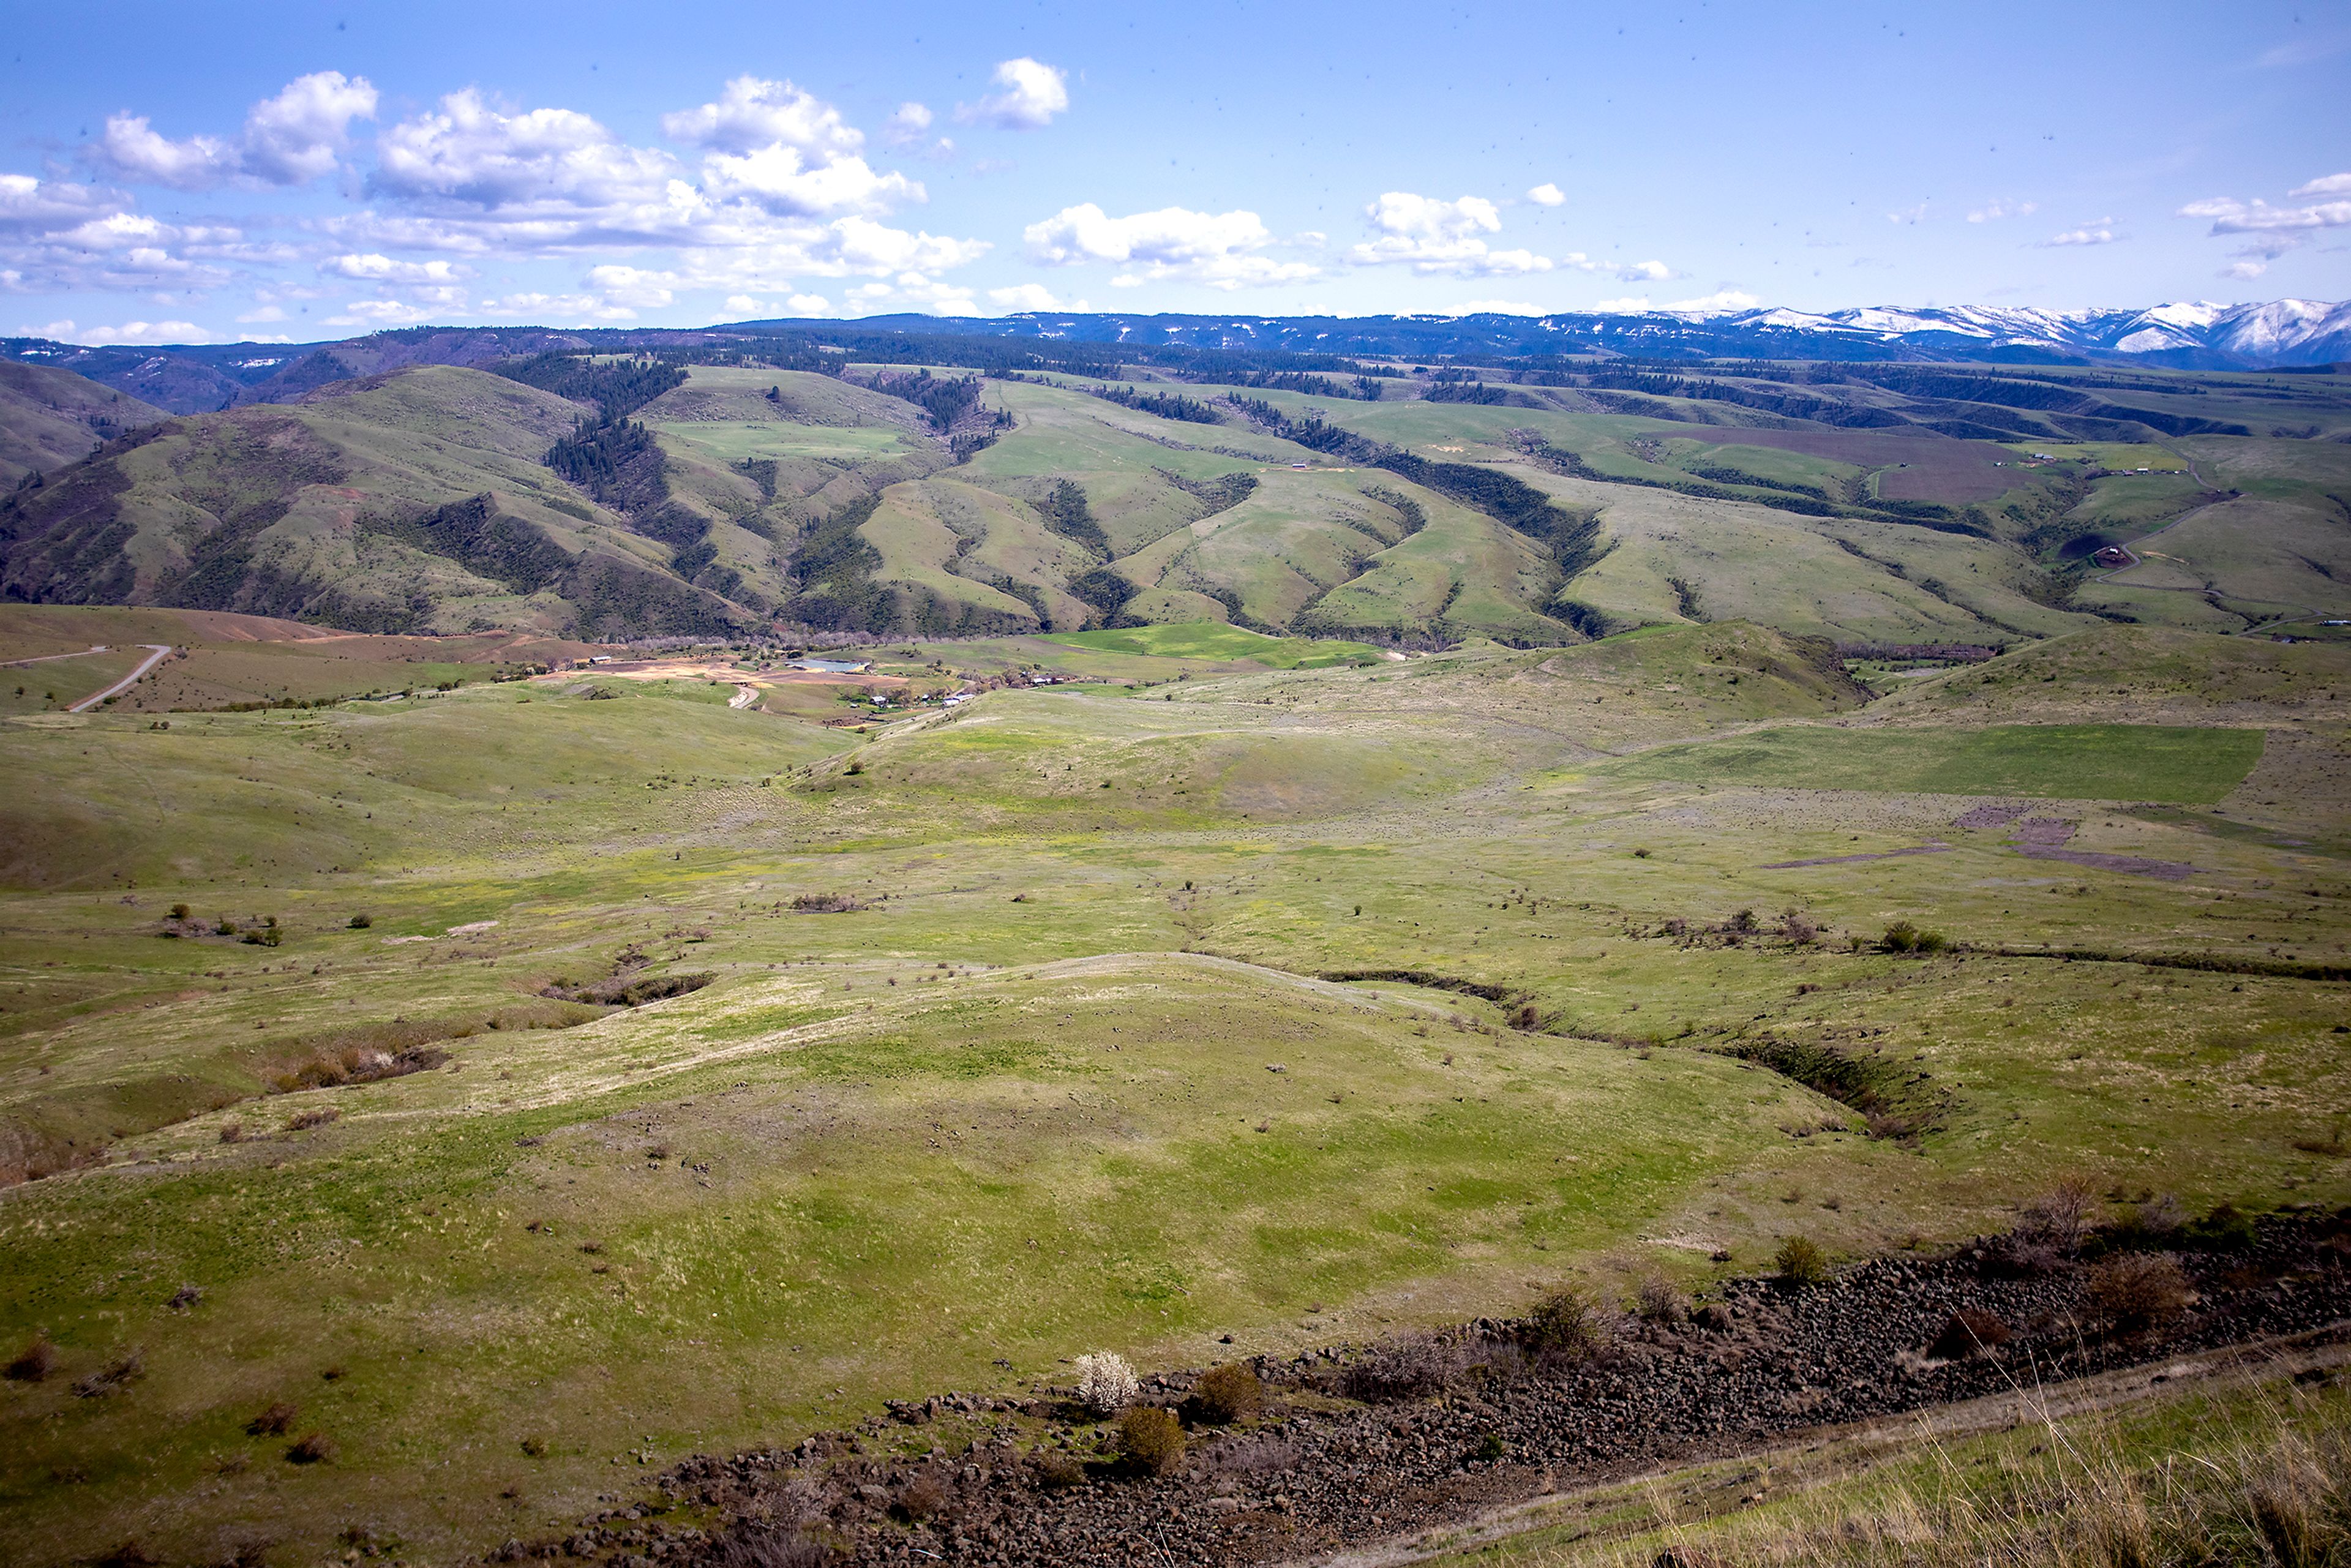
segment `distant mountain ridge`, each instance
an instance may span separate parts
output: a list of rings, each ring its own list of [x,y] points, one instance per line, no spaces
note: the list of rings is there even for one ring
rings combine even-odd
[[[1722,356],[1834,360],[1900,360],[2018,362],[2104,360],[2189,370],[2252,370],[2351,361],[2351,304],[2288,299],[2252,305],[2178,302],[2142,309],[2096,308],[2068,312],[1982,307],[1858,308],[1821,314],[1778,308],[1731,311],[1325,318],[1029,313],[999,319],[872,318],[855,325],[900,330],[1032,336],[1081,341],[1165,343],[1196,348],[1335,353],[1426,355],[1616,353],[1632,357]],[[731,323],[731,329],[806,328],[804,321]]]
[[[990,337],[1230,351],[1469,360],[1561,354],[1657,359],[1759,358],[1859,361],[1906,361],[1993,363],[2122,363],[2200,371],[2270,370],[2351,362],[2351,304],[2288,299],[2232,307],[2205,302],[2063,312],[1993,307],[1868,307],[1816,314],[1779,308],[1731,311],[1527,316],[1491,314],[1339,317],[1029,312],[995,319],[895,315],[845,320],[795,319],[744,321],[695,329],[412,328],[310,344],[248,343],[152,347],[78,345],[35,338],[0,339],[0,359],[64,369],[177,414],[289,400],[319,386],[418,364],[478,365],[536,352],[705,348],[781,335],[842,340],[892,334],[936,339]]]

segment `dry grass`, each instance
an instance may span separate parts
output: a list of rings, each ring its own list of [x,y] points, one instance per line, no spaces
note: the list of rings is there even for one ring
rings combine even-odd
[[[1866,1473],[1725,1517],[1676,1523],[1674,1504],[1658,1490],[1649,1496],[1658,1527],[1605,1542],[1588,1540],[1507,1554],[1518,1568],[1647,1568],[1667,1562],[1745,1568],[1872,1568],[1891,1563],[1920,1568],[2325,1568],[2351,1561],[2351,1404],[2337,1388],[2313,1393],[2274,1384],[2219,1422],[2223,1430],[2184,1433],[2162,1426],[2133,1431],[2106,1416],[2061,1423],[2045,1413],[1988,1453],[1929,1442],[1888,1479]],[[1762,1491],[1741,1501],[1766,1502]]]

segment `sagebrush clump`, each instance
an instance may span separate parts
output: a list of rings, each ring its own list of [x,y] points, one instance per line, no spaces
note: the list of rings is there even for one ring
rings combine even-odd
[[[1226,1425],[1256,1414],[1262,1408],[1263,1394],[1260,1379],[1246,1368],[1234,1364],[1217,1366],[1203,1375],[1194,1388],[1193,1399],[1200,1419],[1213,1425]]]
[[[1783,1239],[1774,1257],[1775,1269],[1782,1281],[1792,1286],[1814,1286],[1826,1279],[1829,1272],[1829,1260],[1824,1251],[1806,1236],[1795,1235]]]
[[[1576,1283],[1565,1283],[1552,1289],[1538,1301],[1528,1318],[1523,1338],[1529,1348],[1553,1359],[1578,1359],[1604,1349],[1610,1336],[1608,1315],[1590,1291]]]
[[[1145,1406],[1130,1406],[1120,1417],[1118,1441],[1120,1455],[1134,1469],[1155,1475],[1166,1475],[1180,1466],[1185,1451],[1185,1434],[1178,1419],[1165,1409]]]
[[[2116,1333],[2127,1334],[2146,1332],[2169,1322],[2186,1310],[2192,1294],[2187,1276],[2175,1258],[2164,1253],[2125,1253],[2105,1260],[2091,1270],[2085,1289],[2085,1301],[2095,1317]]]

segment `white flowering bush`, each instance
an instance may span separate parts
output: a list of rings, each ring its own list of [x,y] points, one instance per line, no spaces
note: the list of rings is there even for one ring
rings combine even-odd
[[[1097,1415],[1106,1416],[1116,1414],[1134,1401],[1139,1392],[1139,1384],[1132,1366],[1121,1356],[1112,1352],[1082,1354],[1076,1359],[1077,1396],[1080,1403]]]

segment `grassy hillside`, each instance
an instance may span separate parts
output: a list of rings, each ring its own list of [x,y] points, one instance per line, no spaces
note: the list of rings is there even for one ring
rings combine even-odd
[[[85,456],[110,439],[169,417],[163,410],[64,370],[0,359],[0,490],[12,490],[30,474],[56,469]]]
[[[741,612],[675,578],[671,548],[632,531],[540,465],[541,455],[571,426],[580,411],[564,400],[478,371],[437,368],[326,388],[304,402],[172,421],[111,445],[9,507],[7,578],[14,597],[68,602],[131,601],[290,616],[361,631],[483,630],[503,623],[541,630],[691,630],[726,625]]]
[[[840,371],[555,355],[504,363],[531,387],[448,366],[323,384],[287,404],[177,421],[153,444],[107,451],[8,513],[5,579],[17,597],[72,602],[157,601],[288,615],[368,631],[522,629],[597,635],[716,632],[768,623],[935,637],[1201,620],[1411,643],[1481,637],[1554,646],[1643,624],[1746,619],[1851,643],[2018,643],[2115,620],[2226,632],[2351,616],[2339,507],[2351,473],[2307,427],[2244,423],[2264,401],[2334,411],[2326,389],[2157,374],[2076,386],[2061,372],[1722,367],[1670,375],[1592,364],[1532,379],[1508,369],[1479,387],[1395,375],[1375,400],[1328,377],[1256,384],[1029,373],[986,380],[950,368],[845,362]],[[2091,554],[2126,542],[2137,555],[2126,567],[2092,567]],[[649,377],[633,400],[593,389]]]

